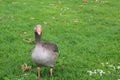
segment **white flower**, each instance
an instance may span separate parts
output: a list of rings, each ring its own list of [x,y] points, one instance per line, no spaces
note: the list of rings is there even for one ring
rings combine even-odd
[[[106,73],[102,70],[100,69],[97,70],[97,71],[100,75],[101,76]]]
[[[91,75],[99,74],[101,76],[106,73],[102,70],[100,69],[96,69],[98,70],[91,71],[87,71],[91,77]]]
[[[104,71],[100,71],[102,72],[99,72],[100,76],[101,76],[106,73]]]
[[[94,74],[94,72],[90,71],[86,71],[88,72],[90,76]]]
[[[97,70],[94,70],[94,74],[97,74]]]
[[[117,69],[120,69],[120,66],[117,66]]]
[[[109,64],[107,61],[106,64]]]

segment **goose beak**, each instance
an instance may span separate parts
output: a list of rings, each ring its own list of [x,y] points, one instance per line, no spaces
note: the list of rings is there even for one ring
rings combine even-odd
[[[39,35],[42,33],[38,32]]]
[[[41,33],[41,29],[39,27],[37,30],[38,35],[42,34]]]
[[[42,31],[41,25],[37,25],[34,29],[37,34],[40,35],[41,35]]]

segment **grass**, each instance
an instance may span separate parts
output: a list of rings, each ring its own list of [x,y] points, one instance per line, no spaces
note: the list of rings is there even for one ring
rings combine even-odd
[[[80,0],[52,0],[54,1],[46,0],[0,0],[0,80],[37,80],[37,75],[36,77],[37,72],[36,65],[32,62],[31,57],[31,51],[35,44],[34,40],[34,36],[33,29],[37,24],[41,24],[43,27],[43,34],[42,38],[43,42],[53,42],[57,44],[59,48],[59,58],[57,63],[54,68],[53,76],[50,80],[119,80],[120,78],[120,41],[120,12],[119,7],[120,1],[110,0],[100,0],[98,3],[93,0],[89,0],[88,2],[84,2]],[[49,68],[47,67],[42,67],[41,73],[44,80],[49,80]],[[21,65],[25,63],[33,67],[32,69],[24,73],[21,69]]]

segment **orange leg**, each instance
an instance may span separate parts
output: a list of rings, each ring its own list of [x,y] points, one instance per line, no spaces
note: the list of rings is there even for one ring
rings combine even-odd
[[[37,67],[38,71],[38,78],[40,78],[40,66]]]
[[[52,70],[53,70],[51,66],[50,71],[50,77],[52,77]]]

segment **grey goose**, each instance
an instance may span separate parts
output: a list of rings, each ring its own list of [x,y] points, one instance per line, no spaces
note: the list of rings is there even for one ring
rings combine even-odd
[[[37,25],[34,30],[35,36],[36,44],[33,50],[32,51],[32,58],[33,62],[37,65],[38,73],[38,78],[40,78],[41,77],[40,72],[41,65],[42,66],[46,66],[50,67],[50,77],[52,77],[52,74],[53,68],[57,60],[58,56],[58,48],[56,44],[52,43],[42,43],[41,39],[42,35],[42,29],[41,25]]]

